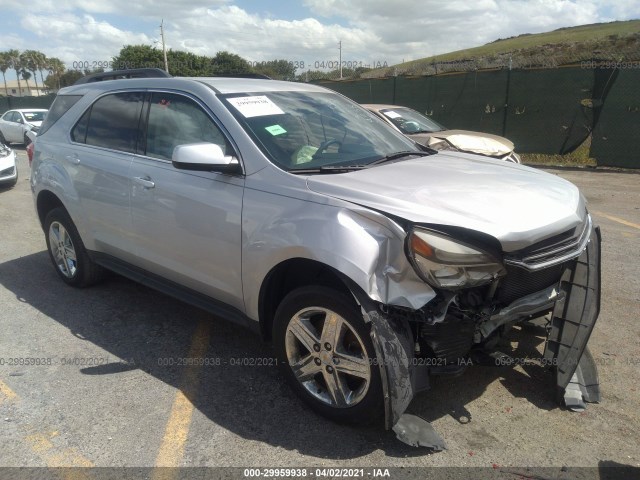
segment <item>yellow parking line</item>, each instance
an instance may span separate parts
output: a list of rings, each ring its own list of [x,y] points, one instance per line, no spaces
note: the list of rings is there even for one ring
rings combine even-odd
[[[73,469],[67,467],[94,467],[93,463],[85,458],[74,449],[70,448],[59,450],[53,444],[50,439],[58,435],[58,432],[50,432],[47,434],[37,432],[35,433],[26,435],[25,439],[32,451],[40,456],[50,468],[62,468],[62,477],[66,480],[83,480],[89,478],[83,470],[79,469]],[[0,405],[5,401],[19,401],[18,395],[0,380]]]
[[[197,395],[199,374],[202,367],[197,360],[192,365],[188,366],[185,373],[183,383],[176,395],[159,452],[156,459],[156,467],[178,467],[182,459],[191,421],[193,410],[193,401]],[[192,359],[199,359],[205,356],[208,348],[210,335],[210,322],[204,320],[199,323],[193,336],[192,343],[188,356]],[[178,471],[161,468],[154,470],[153,479],[163,479],[170,478],[171,474]]]
[[[610,220],[638,229],[640,229],[640,225],[628,221],[618,217],[609,215],[602,212],[596,211],[592,212],[597,215],[602,216]]]
[[[54,432],[44,433],[38,432],[26,436],[25,438],[29,444],[32,450],[43,458],[49,467],[53,468],[76,467],[93,467],[94,463],[85,458],[73,448],[68,448],[57,450],[51,439],[58,435],[58,432]],[[65,478],[85,478],[86,476],[78,472],[73,476],[65,475]]]
[[[0,404],[2,404],[5,400],[12,401],[18,399],[18,398],[17,394],[10,389],[5,383],[0,380]]]

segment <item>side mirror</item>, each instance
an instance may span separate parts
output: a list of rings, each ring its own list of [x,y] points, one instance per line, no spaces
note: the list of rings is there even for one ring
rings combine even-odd
[[[190,144],[179,145],[175,147],[172,156],[172,163],[175,168],[179,169],[199,171],[211,171],[232,174],[241,173],[241,168],[237,159],[232,156],[225,156],[223,150],[219,145],[211,143],[196,143]]]
[[[22,124],[24,124],[24,122],[22,118],[18,118],[17,123]]]

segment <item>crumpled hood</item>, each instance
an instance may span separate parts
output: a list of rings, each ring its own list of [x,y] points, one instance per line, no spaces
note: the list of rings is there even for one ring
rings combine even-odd
[[[506,138],[486,133],[461,130],[445,130],[438,132],[414,134],[409,136],[416,141],[427,146],[445,139],[456,148],[462,151],[467,152],[490,156],[501,157],[510,153],[514,150],[514,144]]]
[[[341,174],[317,175],[308,177],[307,184],[310,190],[384,212],[417,223],[458,226],[490,234],[500,241],[505,252],[513,252],[579,225],[585,220],[586,212],[583,198],[576,186],[557,176],[531,168],[490,158],[453,152],[442,152],[430,156],[405,160]]]

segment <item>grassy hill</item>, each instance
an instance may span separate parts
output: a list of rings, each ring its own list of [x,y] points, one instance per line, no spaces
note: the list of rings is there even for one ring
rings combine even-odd
[[[432,74],[444,72],[506,67],[510,64],[514,68],[550,67],[577,63],[592,59],[621,61],[640,60],[640,20],[629,20],[562,28],[553,31],[537,34],[525,34],[505,39],[500,39],[478,47],[457,51],[403,63],[387,68],[373,70],[362,76],[371,78],[395,74]]]

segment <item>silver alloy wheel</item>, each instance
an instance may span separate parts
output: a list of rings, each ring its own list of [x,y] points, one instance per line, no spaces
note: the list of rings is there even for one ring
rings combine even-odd
[[[320,307],[308,307],[296,313],[289,322],[286,333],[285,344],[287,359],[290,367],[296,378],[309,393],[324,403],[337,408],[345,408],[354,406],[364,398],[371,382],[371,365],[361,338],[349,322],[333,311]]]
[[[65,277],[71,278],[75,275],[77,268],[77,259],[74,246],[70,236],[65,227],[57,221],[53,221],[49,228],[49,242],[52,255],[58,268]]]

